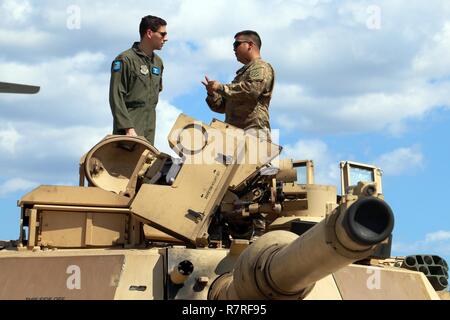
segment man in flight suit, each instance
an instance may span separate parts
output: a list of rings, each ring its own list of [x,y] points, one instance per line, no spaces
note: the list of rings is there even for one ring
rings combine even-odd
[[[159,94],[162,90],[163,63],[160,57],[153,51],[161,50],[168,38],[166,29],[167,23],[161,18],[149,15],[142,18],[139,29],[141,41],[133,44],[132,48],[118,55],[112,64],[111,69],[110,91],[109,100],[113,118],[113,134],[119,134],[131,136],[143,136],[152,144],[154,145],[156,120],[156,106],[158,102]]]

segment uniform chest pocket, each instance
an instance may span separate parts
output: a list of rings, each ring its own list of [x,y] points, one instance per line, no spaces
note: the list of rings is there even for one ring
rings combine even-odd
[[[133,71],[132,73],[132,77],[133,85],[137,87],[144,86],[148,88],[150,85],[150,75],[148,74],[145,75],[139,72]]]
[[[148,100],[149,92],[151,91],[150,82],[150,77],[147,73],[147,75],[140,74],[136,72],[132,72],[130,76],[131,76],[129,88],[128,87],[127,100],[128,104],[136,106],[143,103]]]

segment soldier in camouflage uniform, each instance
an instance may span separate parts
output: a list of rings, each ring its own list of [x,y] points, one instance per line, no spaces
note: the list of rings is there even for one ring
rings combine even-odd
[[[260,54],[261,44],[261,40],[259,36],[255,31],[245,30],[236,34],[234,38],[233,48],[238,61],[245,65],[237,71],[237,74],[231,84],[223,84],[214,80],[210,80],[207,76],[202,82],[206,87],[208,95],[206,101],[211,110],[220,113],[225,113],[225,122],[270,141],[269,107],[275,80],[274,70],[270,64],[262,60]],[[266,225],[264,217],[253,218],[253,225],[254,235],[259,236],[265,232]]]
[[[132,48],[122,53],[113,61],[111,69],[110,92],[109,100],[114,121],[113,126],[113,133],[134,136],[143,136],[152,144],[154,144],[156,120],[156,107],[162,86],[163,63],[160,57],[154,53],[154,50],[161,50],[165,42],[168,41],[166,27],[167,23],[163,19],[152,16],[147,16],[142,19],[139,27],[140,31],[141,41],[133,44]]]
[[[273,90],[275,77],[273,69],[270,64],[262,60],[260,55],[261,41],[259,36],[256,32],[249,30],[239,32],[235,36],[235,41],[233,47],[238,61],[244,64],[242,68],[238,70],[235,79],[229,84],[222,84],[217,81],[211,80],[206,77],[202,82],[206,87],[208,95],[206,101],[211,110],[220,113],[225,113],[225,122],[237,127],[245,130],[254,129],[270,131],[269,114],[269,106]]]

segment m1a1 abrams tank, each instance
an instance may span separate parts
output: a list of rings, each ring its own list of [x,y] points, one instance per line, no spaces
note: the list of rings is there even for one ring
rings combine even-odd
[[[107,136],[80,159],[80,186],[40,186],[17,201],[21,211],[19,240],[2,243],[0,254],[0,299],[151,299],[160,300],[269,299],[290,300],[307,299],[439,299],[445,297],[449,267],[442,258],[430,254],[407,257],[390,257],[394,215],[388,204],[383,200],[381,170],[373,166],[347,161],[340,163],[342,195],[337,196],[337,187],[314,184],[314,163],[309,160],[276,160],[282,148],[263,136],[242,131],[217,120],[207,125],[181,114],[169,135],[169,145],[181,156],[177,159],[161,152],[141,138],[121,136]]]

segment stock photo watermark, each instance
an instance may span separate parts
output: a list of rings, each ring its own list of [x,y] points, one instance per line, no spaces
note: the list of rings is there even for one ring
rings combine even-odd
[[[67,15],[66,26],[69,30],[80,30],[81,28],[81,9],[79,6],[75,5],[71,5],[67,7],[66,11]]]
[[[366,273],[370,275],[367,279],[366,284],[367,288],[370,290],[380,290],[381,288],[381,270],[378,268],[372,267],[368,267],[366,271]]]
[[[66,281],[66,285],[69,290],[81,290],[81,270],[79,266],[75,265],[71,265],[67,268],[66,272],[69,276]]]
[[[172,142],[172,147],[173,151],[183,158],[185,164],[214,164],[218,162],[225,164],[246,164],[255,165],[267,162],[277,157],[280,151],[279,144],[280,133],[278,129],[275,129],[270,132],[266,130],[253,129],[245,130],[230,128],[224,130],[204,127],[201,122],[195,122],[184,127],[173,131],[168,139]]]
[[[366,10],[368,17],[366,21],[366,27],[370,30],[380,30],[382,26],[382,20],[381,7],[377,5],[370,5]]]

